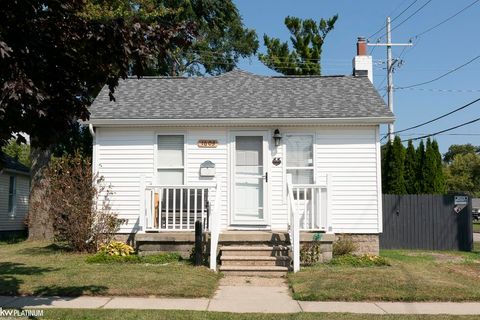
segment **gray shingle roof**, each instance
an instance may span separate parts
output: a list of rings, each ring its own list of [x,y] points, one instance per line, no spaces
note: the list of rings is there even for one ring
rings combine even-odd
[[[367,77],[340,76],[260,76],[239,70],[235,70],[216,77],[164,77],[121,80],[115,94],[116,102],[109,101],[108,88],[103,88],[91,107],[91,120],[106,119],[218,119],[241,118],[373,118],[393,117]]]
[[[16,159],[7,155],[4,152],[0,151],[0,169],[12,170],[25,173],[28,174],[30,171],[30,169],[21,163]]]

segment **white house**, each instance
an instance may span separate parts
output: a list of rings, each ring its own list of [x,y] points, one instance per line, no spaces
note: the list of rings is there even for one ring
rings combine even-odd
[[[313,231],[328,234],[346,234],[368,241],[364,250],[378,252],[378,234],[382,232],[382,217],[379,125],[393,122],[394,116],[386,107],[371,82],[371,57],[357,56],[354,60],[354,76],[261,76],[237,70],[215,77],[150,77],[121,80],[115,94],[115,101],[110,101],[107,86],[100,92],[91,109],[90,127],[94,135],[93,159],[94,171],[104,177],[115,193],[111,197],[111,208],[127,221],[122,227],[120,233],[166,233],[171,241],[180,232],[193,232],[195,220],[200,219],[216,241],[214,229],[218,230],[220,241],[229,234],[242,234],[245,239],[258,234],[290,232],[290,238],[295,237],[291,230]],[[359,54],[365,44],[362,39],[359,44]]]
[[[25,220],[28,210],[28,203],[30,184],[30,174],[29,168],[20,163],[19,161],[1,152],[0,153],[0,237],[25,232],[26,229]]]

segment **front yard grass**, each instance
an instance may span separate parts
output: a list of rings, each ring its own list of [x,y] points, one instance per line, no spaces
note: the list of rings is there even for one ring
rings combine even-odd
[[[480,233],[480,222],[474,222],[473,225],[473,232],[476,233]]]
[[[185,262],[174,262],[163,265],[143,263],[88,264],[85,260],[88,255],[68,252],[54,244],[38,242],[30,242],[26,241],[14,244],[0,243],[0,295],[34,295],[53,296],[106,295],[143,296],[147,295],[177,297],[208,297],[212,296],[217,287],[218,281],[220,276],[205,267],[195,267]]]
[[[293,293],[294,298],[300,300],[306,300],[379,301],[480,301],[480,255],[478,243],[473,252],[434,252],[415,250],[383,250],[381,254],[392,266],[361,267],[325,265],[325,264],[304,268],[298,273],[289,275],[289,280]]]
[[[326,320],[426,320],[469,320],[478,319],[478,316],[427,315],[382,315],[360,314],[322,313],[273,314],[258,314],[253,313],[241,314],[214,312],[186,311],[148,310],[84,310],[50,309],[45,311],[45,316],[41,319],[50,320],[77,319],[99,319],[112,320],[116,319],[129,320],[161,320],[167,320],[171,319],[182,320],[261,320]]]

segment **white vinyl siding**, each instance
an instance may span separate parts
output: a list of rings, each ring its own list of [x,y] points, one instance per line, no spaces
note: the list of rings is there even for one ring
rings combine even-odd
[[[28,202],[30,183],[29,176],[20,174],[4,172],[5,173],[0,173],[0,231],[6,231],[23,230],[26,228],[25,224],[25,220],[28,210]],[[11,177],[14,177],[14,189],[11,188]]]
[[[378,233],[381,228],[381,203],[378,178],[380,174],[377,167],[379,149],[376,143],[376,133],[379,126],[320,126],[304,128],[285,127],[270,127],[271,134],[278,128],[284,138],[280,146],[275,148],[272,138],[270,144],[269,177],[268,181],[269,223],[272,230],[286,230],[287,216],[285,179],[287,170],[288,156],[285,152],[286,139],[289,134],[304,136],[313,136],[313,168],[309,164],[310,155],[305,152],[298,152],[301,169],[314,171],[315,183],[325,183],[326,174],[330,180],[330,210],[332,214],[334,233]],[[220,216],[222,230],[230,226],[230,152],[229,144],[231,131],[239,131],[235,128],[186,128],[179,132],[179,128],[97,128],[96,144],[95,148],[98,174],[104,176],[106,183],[111,184],[114,193],[111,197],[112,211],[118,213],[120,218],[128,219],[128,225],[122,226],[121,232],[135,232],[139,222],[140,202],[140,180],[143,176],[147,184],[157,184],[156,174],[163,161],[158,158],[158,135],[174,136],[183,135],[184,143],[183,165],[185,185],[206,185],[213,186],[218,182],[221,188]],[[216,172],[215,177],[200,177],[200,165],[208,160],[214,163]],[[216,148],[202,148],[198,146],[198,140],[217,140],[218,144]],[[281,163],[276,166],[270,162],[273,157],[281,158]],[[176,153],[167,159],[180,158],[180,148]],[[266,130],[254,126],[251,131]]]

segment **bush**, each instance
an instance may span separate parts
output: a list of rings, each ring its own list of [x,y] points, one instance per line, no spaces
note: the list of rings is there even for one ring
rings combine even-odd
[[[127,256],[131,255],[134,251],[134,249],[130,246],[122,242],[118,241],[112,241],[109,243],[101,246],[99,251],[102,252],[106,253],[107,255],[116,256]]]
[[[139,263],[158,264],[162,264],[180,261],[182,257],[177,253],[166,253],[151,255],[144,256],[140,256],[135,254],[123,256],[119,255],[110,255],[105,252],[98,252],[98,253],[87,257],[86,260],[87,263],[98,263],[102,264],[117,263]]]
[[[390,264],[387,259],[383,257],[370,254],[358,255],[348,254],[336,256],[329,262],[330,265],[341,266],[363,267],[382,266],[389,266]]]
[[[333,245],[333,250],[332,252],[333,256],[340,256],[350,254],[357,250],[357,245],[350,239],[346,237],[342,237],[335,241]]]
[[[45,174],[47,188],[46,193],[47,200],[35,205],[50,213],[53,221],[55,240],[68,243],[74,251],[85,252],[96,252],[101,245],[109,243],[118,229],[121,222],[114,213],[110,212],[109,199],[111,192],[109,188],[103,184],[103,179],[93,176],[90,158],[84,158],[77,153],[59,158],[53,158]]]
[[[313,241],[315,242],[307,243],[303,244],[300,250],[300,263],[305,266],[312,265],[316,263],[321,262],[322,258],[322,255],[320,247],[320,243]]]

